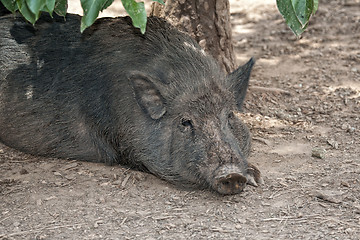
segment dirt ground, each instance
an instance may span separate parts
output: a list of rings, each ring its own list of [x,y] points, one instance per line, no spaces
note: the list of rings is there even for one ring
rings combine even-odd
[[[239,64],[252,56],[256,56],[258,60],[253,72],[250,89],[243,116],[250,127],[253,135],[253,149],[249,161],[255,163],[263,173],[265,184],[257,188],[248,186],[242,194],[231,196],[222,196],[206,191],[188,191],[180,189],[149,174],[131,170],[118,166],[35,157],[20,153],[0,144],[0,239],[258,239],[360,239],[360,2],[356,0],[337,0],[320,1],[318,13],[311,21],[308,29],[299,40],[290,32],[276,9],[274,1],[232,0],[231,4],[234,41]]]

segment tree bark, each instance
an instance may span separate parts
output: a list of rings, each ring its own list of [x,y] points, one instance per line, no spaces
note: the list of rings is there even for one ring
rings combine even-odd
[[[215,58],[226,72],[230,72],[234,70],[236,66],[236,61],[232,43],[232,37],[230,19],[230,6],[228,0],[166,0],[164,6],[156,2],[152,3],[152,9],[150,15],[156,16],[164,18],[179,29],[191,35],[199,44],[203,49]]]

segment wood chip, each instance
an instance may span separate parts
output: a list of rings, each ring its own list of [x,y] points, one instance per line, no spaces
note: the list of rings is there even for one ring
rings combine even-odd
[[[121,184],[122,187],[124,188],[126,185],[131,175],[130,174],[126,176]]]
[[[67,170],[77,167],[79,165],[78,162],[73,162],[69,164],[68,164],[61,169],[61,170],[65,170],[63,171]]]
[[[342,202],[339,198],[339,194],[334,193],[327,191],[315,191],[313,194],[315,197],[327,202],[334,203],[338,204]]]

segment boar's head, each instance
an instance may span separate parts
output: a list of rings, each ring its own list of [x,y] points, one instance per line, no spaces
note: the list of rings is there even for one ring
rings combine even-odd
[[[145,141],[144,145],[148,145],[149,150],[144,152],[141,162],[148,170],[164,179],[183,185],[191,185],[199,187],[208,187],[221,194],[235,194],[241,192],[247,183],[257,186],[262,181],[259,170],[247,162],[250,150],[251,140],[249,130],[236,114],[242,106],[247,90],[250,74],[254,62],[252,58],[250,61],[225,77],[218,71],[210,71],[210,73],[192,74],[186,73],[175,75],[165,84],[161,79],[161,74],[156,77],[134,71],[129,77],[133,86],[134,94],[137,102],[148,120],[148,126],[143,129]]]

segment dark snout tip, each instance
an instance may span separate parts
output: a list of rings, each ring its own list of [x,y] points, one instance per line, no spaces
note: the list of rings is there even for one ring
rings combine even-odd
[[[237,194],[243,191],[247,182],[247,178],[240,174],[236,173],[232,173],[225,176],[218,177],[216,180],[215,185],[215,190],[219,193],[224,195],[228,195]]]

